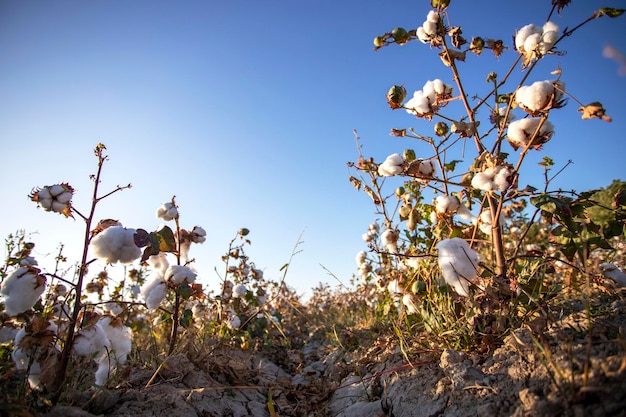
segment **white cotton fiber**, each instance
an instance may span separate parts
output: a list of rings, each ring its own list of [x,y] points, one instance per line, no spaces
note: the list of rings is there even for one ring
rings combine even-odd
[[[452,287],[456,293],[462,296],[469,296],[469,282],[477,277],[478,255],[475,251],[471,249],[466,241],[460,238],[444,239],[438,243],[436,247],[438,251],[438,263],[446,283]]]

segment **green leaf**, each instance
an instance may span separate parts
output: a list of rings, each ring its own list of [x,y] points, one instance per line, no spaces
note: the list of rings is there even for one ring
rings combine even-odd
[[[180,325],[186,328],[190,327],[193,322],[193,314],[191,310],[189,309],[185,309],[179,319],[179,320]]]
[[[452,172],[454,171],[457,164],[464,161],[461,160],[454,160],[444,164],[444,168],[446,172]]]
[[[567,244],[564,245],[561,249],[562,253],[566,256],[569,261],[572,261],[577,252],[577,246],[574,241],[570,239]]]
[[[192,290],[191,286],[185,281],[178,286],[176,290],[179,295],[184,299],[188,299],[190,297]]]
[[[158,244],[155,246],[158,247],[160,251],[165,252],[176,252],[176,240],[172,229],[167,226],[164,226],[158,230],[155,234],[158,238]]]

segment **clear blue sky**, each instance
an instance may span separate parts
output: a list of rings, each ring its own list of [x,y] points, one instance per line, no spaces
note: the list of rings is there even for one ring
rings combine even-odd
[[[429,0],[397,1],[342,0],[292,1],[88,1],[0,1],[0,236],[22,229],[33,232],[39,264],[49,264],[60,241],[66,244],[66,256],[79,258],[83,223],[39,210],[26,197],[33,187],[67,181],[76,188],[75,205],[86,212],[92,188],[88,176],[95,171],[94,145],[103,141],[111,158],[104,168],[103,191],[132,182],[133,187],[101,203],[96,218],[118,218],[125,226],[153,230],[161,223],[153,216],[156,208],[176,194],[183,228],[199,225],[208,231],[208,242],[192,249],[202,281],[217,283],[216,267],[223,271],[220,257],[240,226],[251,229],[249,255],[268,278],[278,279],[302,230],[304,240],[287,276],[287,283],[302,293],[321,281],[337,284],[320,265],[324,266],[346,283],[356,270],[354,255],[366,247],[360,236],[376,218],[369,198],[351,187],[345,162],[358,159],[352,129],[358,129],[365,154],[381,162],[389,154],[414,146],[420,155],[421,145],[388,136],[390,128],[412,127],[430,136],[432,127],[402,111],[390,111],[385,101],[385,93],[392,84],[404,84],[411,93],[436,77],[452,85],[451,75],[428,46],[417,42],[373,52],[372,38],[397,26],[420,27],[429,9]],[[549,155],[560,166],[571,158],[575,163],[553,186],[581,190],[608,185],[615,178],[625,179],[626,132],[625,77],[618,75],[618,63],[602,56],[602,49],[609,44],[626,54],[626,19],[599,18],[559,45],[568,55],[550,56],[529,81],[552,79],[550,72],[560,65],[569,91],[584,102],[602,101],[614,123],[580,120],[575,101],[552,113],[557,134],[534,159]],[[550,7],[550,0],[517,2],[452,0],[451,23],[464,26],[464,35],[500,38],[511,48],[514,30],[529,23],[542,24]],[[503,75],[516,52],[509,50],[497,61],[488,50],[480,57],[471,55],[461,67],[468,94],[481,93],[490,70]],[[555,21],[563,27],[575,25],[599,6],[624,7],[624,1],[575,1]],[[522,176],[521,182],[541,186],[532,159],[530,172]]]

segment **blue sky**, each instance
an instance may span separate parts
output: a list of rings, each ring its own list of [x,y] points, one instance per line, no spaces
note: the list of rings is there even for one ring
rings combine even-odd
[[[192,249],[202,281],[215,284],[223,267],[220,257],[240,226],[251,229],[249,255],[269,279],[278,279],[301,232],[303,241],[288,273],[287,283],[303,293],[321,281],[336,285],[322,265],[347,284],[355,269],[354,255],[366,247],[360,236],[376,218],[368,197],[351,188],[346,162],[358,159],[352,129],[358,129],[364,153],[381,163],[387,155],[413,146],[419,153],[429,151],[420,144],[389,136],[389,129],[412,127],[430,136],[432,126],[401,111],[390,111],[384,95],[392,84],[404,84],[410,93],[436,77],[452,85],[451,75],[428,46],[417,42],[373,52],[373,38],[398,26],[413,29],[423,24],[430,1],[376,1],[362,0],[186,2],[144,1],[4,1],[0,2],[0,189],[2,193],[0,236],[22,229],[32,232],[40,264],[48,264],[62,241],[71,260],[79,258],[83,223],[41,211],[26,197],[33,187],[68,181],[76,190],[74,205],[86,212],[91,192],[89,177],[95,171],[94,145],[105,143],[111,160],[105,165],[102,190],[130,183],[134,187],[101,202],[96,218],[118,218],[125,226],[153,230],[161,223],[153,216],[157,207],[175,194],[184,228],[200,225],[208,231],[208,241]],[[626,78],[618,75],[618,63],[601,55],[607,44],[626,53],[625,17],[593,21],[558,46],[568,54],[548,57],[529,81],[555,78],[549,73],[560,65],[568,90],[583,102],[602,101],[614,122],[581,121],[574,101],[551,115],[557,133],[541,152],[532,154],[520,182],[542,186],[535,163],[547,154],[561,167],[569,158],[575,162],[552,186],[582,190],[608,185],[613,179],[624,178],[626,111],[623,101]],[[464,37],[501,38],[511,48],[514,30],[529,23],[542,24],[550,8],[550,1],[503,2],[494,0],[475,2],[453,0],[449,12],[453,25],[462,25]],[[516,53],[509,49],[498,61],[487,50],[481,57],[470,56],[460,69],[469,95],[484,93],[486,75],[493,70],[503,76]],[[624,7],[623,1],[575,1],[554,21],[571,28],[600,6]],[[512,77],[522,76],[518,68]]]

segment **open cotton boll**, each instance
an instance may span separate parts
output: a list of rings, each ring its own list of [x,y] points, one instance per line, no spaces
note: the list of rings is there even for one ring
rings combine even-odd
[[[80,330],[77,334],[74,340],[73,349],[76,355],[81,356],[89,357],[93,356],[99,359],[102,355],[106,355],[107,351],[110,350],[111,344],[104,330],[100,324],[96,323]]]
[[[131,350],[132,346],[132,330],[128,327],[123,325],[121,319],[105,316],[100,319],[97,323],[101,326],[110,342],[110,354],[114,357],[116,362],[123,363],[126,361],[127,357]]]
[[[45,289],[46,279],[36,267],[24,266],[17,269],[5,279],[0,290],[0,294],[4,300],[5,306],[5,312],[10,316],[14,316],[24,312],[32,308],[39,299]]]
[[[365,251],[362,251],[358,252],[355,258],[355,260],[357,264],[357,266],[359,266],[367,260],[367,255]]]
[[[45,358],[46,353],[46,349],[57,349],[57,345],[52,344],[47,346],[43,346],[32,343],[29,349],[23,350],[21,346],[23,340],[27,335],[26,328],[22,327],[16,334],[14,340],[14,348],[11,354],[11,358],[15,364],[18,370],[29,370],[28,381],[31,388],[36,389],[41,388],[40,375],[41,370],[40,361]],[[58,326],[53,322],[48,322],[47,326],[44,333],[48,333],[55,336],[58,332]],[[53,344],[55,338],[51,338]]]
[[[166,253],[161,252],[157,255],[150,256],[147,260],[149,266],[156,272],[163,276],[169,267],[169,262],[167,259]]]
[[[461,204],[459,200],[456,196],[440,195],[435,198],[435,209],[437,213],[444,214],[452,214],[456,212],[459,208]]]
[[[170,202],[166,202],[159,207],[156,212],[156,217],[164,221],[170,221],[178,217],[179,215],[177,208],[174,203]]]
[[[436,247],[438,251],[438,263],[446,283],[452,287],[458,295],[469,297],[469,282],[477,277],[478,255],[475,251],[471,249],[466,241],[460,238],[444,239],[438,243]]]
[[[542,118],[524,118],[510,123],[507,132],[507,139],[510,144],[515,150],[526,147],[533,136]],[[537,150],[553,136],[554,132],[554,127],[552,123],[546,120],[541,127],[537,136],[533,143],[532,148]]]
[[[407,101],[404,105],[407,112],[414,115],[419,116],[433,112],[432,111],[429,99],[422,90],[418,90],[414,92],[413,97]]]
[[[512,170],[504,165],[499,165],[501,166],[490,167],[483,171],[475,174],[471,182],[472,187],[485,191],[498,191],[502,192],[508,189],[511,184],[510,183],[512,176]]]
[[[135,229],[127,228],[120,226],[111,226],[96,235],[91,241],[90,245],[95,256],[100,259],[109,264],[114,264],[118,262],[125,264],[130,264],[141,256],[141,252],[140,248],[136,246],[134,241]]]
[[[403,169],[403,165],[405,161],[403,157],[396,153],[395,154],[389,155],[381,165],[379,165],[378,170],[379,175],[384,176],[394,176],[402,173]]]
[[[528,24],[517,31],[515,37],[515,46],[518,51],[523,52],[524,50],[524,44],[529,36],[535,34],[542,34],[542,29],[537,26],[533,24]]]
[[[479,217],[477,222],[480,230],[487,235],[491,235],[493,222],[493,217],[490,209],[486,208],[482,212]],[[503,226],[505,222],[504,217],[500,213],[499,222],[499,226]]]
[[[195,282],[197,274],[188,267],[180,265],[172,265],[167,269],[165,276],[165,280],[173,284],[178,285],[184,282],[191,283]]]
[[[381,241],[388,251],[393,252],[397,252],[397,242],[399,235],[397,231],[393,229],[386,229],[381,235]]]
[[[146,303],[147,308],[151,310],[158,309],[163,301],[166,297],[167,293],[167,286],[164,280],[160,275],[156,275],[153,279],[146,283],[141,289],[141,293]]]
[[[238,298],[245,297],[246,293],[248,292],[248,288],[244,285],[243,284],[239,284],[234,287],[233,292],[234,297]]]
[[[515,94],[515,98],[518,105],[524,109],[528,110],[532,113],[542,111],[547,109],[552,97],[554,94],[554,87],[552,82],[548,81],[538,81],[529,86],[523,86],[519,88]]]

